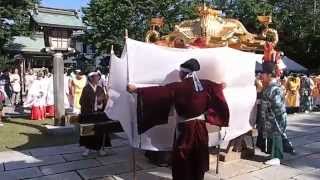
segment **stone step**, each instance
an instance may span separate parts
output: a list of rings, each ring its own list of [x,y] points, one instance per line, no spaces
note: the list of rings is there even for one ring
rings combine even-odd
[[[0,179],[3,180],[13,180],[20,179],[33,178],[43,176],[43,175],[39,169],[35,167],[31,168],[29,168],[16,170],[1,172],[0,173]]]
[[[58,126],[48,125],[46,125],[44,126],[46,130],[49,135],[65,135],[72,134],[76,132],[76,127],[74,125]]]
[[[52,156],[48,156],[37,158],[30,156],[29,156],[26,158],[21,159],[18,161],[13,161],[4,163],[6,171],[11,170],[21,169],[26,168],[34,167],[48,165],[60,163],[64,163],[66,161],[59,155],[56,155]]]
[[[45,166],[40,167],[41,172],[46,175],[56,174],[65,172],[77,170],[81,169],[85,169],[95,167],[101,166],[101,163],[97,162],[99,161],[92,159],[88,159],[90,160],[84,160],[76,161],[65,163],[58,164]]]
[[[36,178],[28,179],[31,180],[82,180],[80,176],[75,172],[68,172],[66,173],[58,174],[46,176]]]

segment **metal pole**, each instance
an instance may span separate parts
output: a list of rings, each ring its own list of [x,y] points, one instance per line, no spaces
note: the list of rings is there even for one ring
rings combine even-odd
[[[265,138],[265,151],[267,154],[268,150],[268,140],[269,139]]]
[[[105,145],[106,137],[106,133],[103,134],[102,144],[102,148],[101,148],[103,152],[105,149]]]
[[[20,71],[19,69],[20,75],[19,73],[20,79],[20,88],[21,86],[20,91],[20,97],[17,98],[20,98],[19,104],[23,105],[23,101],[24,87],[24,81],[25,83],[24,78],[24,65],[23,67],[24,62],[24,58],[22,55],[22,57],[19,61]]]
[[[132,178],[133,180],[137,180],[136,171],[136,160],[135,153],[135,149],[134,147],[130,148],[132,149],[132,169],[133,173]],[[125,40],[129,39],[128,38],[128,29],[125,29]],[[129,71],[127,73],[127,81],[129,84]],[[115,53],[113,51],[113,45],[111,48],[111,53]],[[128,62],[127,65],[127,70],[129,70],[128,68]]]
[[[54,100],[55,116],[54,125],[56,126],[60,126],[62,123],[62,119],[63,119],[65,115],[64,102],[64,92],[63,94],[64,88],[64,69],[63,54],[60,52],[58,52],[54,54],[53,61],[53,69],[54,75],[53,73],[54,79],[53,83],[54,87]]]
[[[110,81],[111,77],[110,71],[111,69],[111,65],[112,57],[114,54],[114,47],[112,44],[111,47],[110,53],[109,66],[108,78],[107,87],[107,94],[109,90],[111,85],[111,79]]]
[[[132,147],[132,161],[133,165],[132,163],[133,169],[133,178],[132,176],[133,180],[137,180],[136,171],[136,160],[135,153],[135,149],[136,148]]]
[[[217,146],[218,150],[217,156],[216,169],[216,174],[219,174],[219,166],[220,154],[220,150],[221,136],[221,129],[219,126],[219,130],[218,137],[219,139],[218,144],[218,148]]]
[[[25,78],[26,72],[26,59],[27,61],[26,57],[23,61],[23,93],[26,94],[26,76]]]
[[[128,29],[125,29],[125,39],[129,38],[128,37]]]

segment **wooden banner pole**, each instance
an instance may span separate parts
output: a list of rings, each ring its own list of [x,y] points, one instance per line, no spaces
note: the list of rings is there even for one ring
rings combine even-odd
[[[132,175],[133,180],[137,180],[136,169],[136,162],[135,149],[136,148],[132,147],[132,162],[133,170],[132,168],[133,172],[133,177]],[[128,37],[128,31],[129,30],[125,29],[125,39],[129,38]]]

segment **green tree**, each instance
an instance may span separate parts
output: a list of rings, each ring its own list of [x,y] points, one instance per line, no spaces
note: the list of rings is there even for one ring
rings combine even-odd
[[[235,18],[240,19],[240,20],[250,32],[252,32],[256,33],[261,32],[261,31],[263,27],[257,20],[257,16],[262,15],[271,15],[272,13],[272,9],[273,9],[272,5],[263,1],[255,0],[237,0],[239,1],[234,1],[229,3],[227,8],[231,9],[231,12],[228,16]]]
[[[320,28],[319,24],[320,22],[319,18],[320,0],[304,0],[296,1],[284,0],[282,1],[278,1],[274,3],[275,8],[274,15],[276,22],[278,28],[280,33],[280,41],[279,46],[285,51],[288,56],[298,60],[301,63],[307,66],[312,69],[316,69],[320,64]],[[318,9],[316,6],[313,5],[318,5]]]
[[[245,25],[250,32],[260,33],[263,27],[257,20],[257,15],[272,15],[273,19],[273,23],[269,26],[278,30],[279,34],[279,48],[288,56],[296,60],[300,63],[312,69],[320,66],[320,37],[320,17],[319,19],[320,0],[239,0],[235,1],[230,1],[227,3],[227,7],[232,10],[229,16],[237,18]]]
[[[257,20],[257,15],[272,15],[274,22],[269,26],[278,30],[280,39],[279,44],[280,49],[284,51],[286,55],[296,60],[310,68],[320,67],[320,12],[320,0],[203,0],[208,5],[223,10],[228,17],[239,19],[250,32],[259,33],[264,28]],[[144,36],[148,28],[148,22],[152,17],[161,16],[165,18],[165,26],[160,32],[164,34],[173,30],[175,24],[186,19],[194,19],[196,16],[196,6],[200,5],[203,1],[178,0],[127,0],[123,1],[113,0],[92,0],[88,8],[84,9],[84,20],[92,29],[87,35],[87,40],[98,48],[99,51],[107,51],[113,43],[118,52],[122,49],[124,42],[124,30],[128,28],[129,37],[139,40],[144,40]]]
[[[111,44],[115,45],[115,49],[119,51],[123,46],[125,29],[128,29],[129,37],[139,40],[143,40],[146,33],[149,27],[148,23],[151,18],[154,17],[160,16],[165,18],[165,27],[163,27],[161,32],[164,33],[172,31],[175,24],[180,21],[186,19],[194,18],[196,14],[195,12],[195,8],[199,3],[199,1],[163,0],[128,0],[124,1],[114,0],[92,0],[87,8],[83,9],[85,15],[84,20],[85,22],[91,29],[87,35],[88,42],[94,44],[100,52],[109,50]]]
[[[28,10],[34,7],[34,4],[39,2],[39,0],[1,0],[0,3],[0,54],[4,53],[3,52],[3,47],[13,36],[22,35],[30,35],[31,33],[29,26],[29,23],[30,19]]]

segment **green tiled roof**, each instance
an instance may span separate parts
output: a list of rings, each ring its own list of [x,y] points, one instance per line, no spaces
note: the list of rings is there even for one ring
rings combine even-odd
[[[32,15],[32,19],[39,25],[41,26],[58,27],[66,28],[79,29],[85,29],[86,27],[83,23],[80,17],[76,16],[77,12],[73,10],[68,10],[49,8],[43,7],[39,7],[38,9],[33,11],[31,15]]]
[[[26,52],[35,53],[41,53],[42,51],[45,47],[43,34],[38,34],[31,37],[19,36],[17,36],[13,37],[13,40],[6,45],[6,49],[10,51]]]

